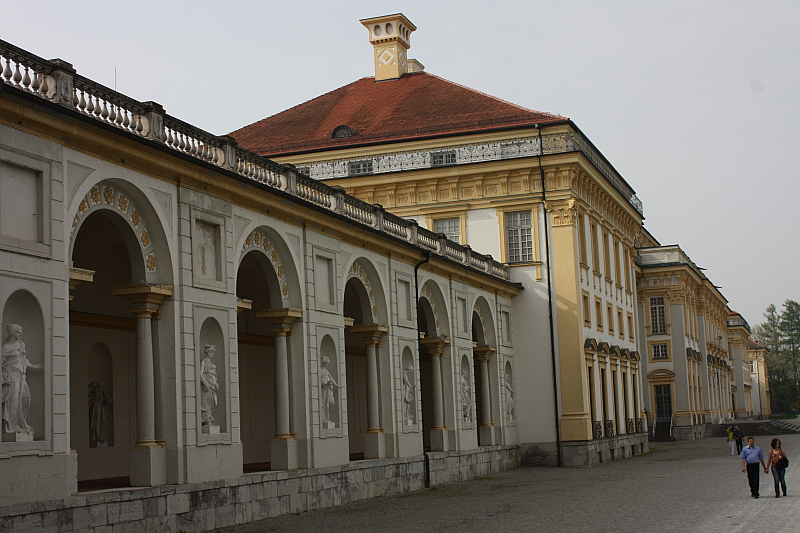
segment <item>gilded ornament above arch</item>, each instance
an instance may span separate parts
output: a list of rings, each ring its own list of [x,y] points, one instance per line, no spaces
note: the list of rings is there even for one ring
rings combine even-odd
[[[249,252],[253,250],[258,250],[266,256],[272,265],[275,272],[279,280],[281,293],[284,305],[289,306],[288,300],[290,292],[287,283],[283,281],[285,276],[285,270],[282,257],[277,248],[272,247],[268,236],[262,229],[255,229],[249,233],[245,239],[240,256],[240,260]]]
[[[374,296],[374,292],[370,286],[370,280],[363,267],[356,260],[348,270],[346,282],[353,277],[360,279],[367,291],[367,294],[370,301],[370,306],[373,316],[377,317],[378,308]]]

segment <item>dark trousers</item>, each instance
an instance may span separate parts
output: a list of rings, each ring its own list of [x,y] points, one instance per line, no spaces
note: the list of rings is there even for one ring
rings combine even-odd
[[[737,438],[735,439],[737,450],[737,454],[741,454],[743,447],[743,439],[741,438]]]
[[[752,497],[759,495],[759,485],[760,463],[756,462],[757,463],[746,463],[746,469]]]
[[[775,494],[779,497],[779,488],[781,488],[785,497],[786,493],[785,469],[781,468],[776,468],[773,464],[772,469],[774,480]]]

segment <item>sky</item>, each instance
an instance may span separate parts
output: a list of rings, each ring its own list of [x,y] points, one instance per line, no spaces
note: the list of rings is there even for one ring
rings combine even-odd
[[[57,57],[72,63],[79,73],[138,100],[159,102],[171,115],[219,136],[372,74],[372,48],[360,19],[401,12],[419,28],[412,36],[409,57],[419,59],[428,72],[531,109],[569,116],[632,186],[643,203],[646,228],[663,244],[678,244],[752,326],[763,321],[763,311],[772,302],[779,308],[785,299],[800,301],[797,267],[800,263],[800,169],[791,162],[800,150],[800,0],[739,1],[508,1],[440,0],[388,2],[346,1],[154,1],[120,2],[112,0],[71,3],[49,1],[5,3],[0,21],[0,38],[49,60]]]

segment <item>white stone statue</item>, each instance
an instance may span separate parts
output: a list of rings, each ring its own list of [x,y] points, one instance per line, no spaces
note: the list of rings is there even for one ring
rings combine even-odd
[[[90,441],[100,445],[105,444],[103,437],[103,427],[106,415],[105,410],[105,406],[114,407],[111,399],[98,382],[94,381],[89,384],[88,400],[89,402],[89,425]]]
[[[200,365],[201,397],[201,420],[203,426],[210,426],[214,420],[212,413],[213,408],[217,405],[218,401],[217,396],[219,385],[218,386],[216,366],[212,361],[215,351],[215,346],[211,345],[206,345],[204,349],[205,357],[201,360]]]
[[[22,327],[17,324],[9,324],[6,329],[8,336],[2,347],[2,413],[3,431],[7,433],[33,433],[34,428],[28,425],[26,420],[31,402],[31,397],[26,377],[27,368],[41,369],[42,365],[31,364],[27,357],[25,343],[21,340],[22,334]]]
[[[407,424],[414,424],[414,393],[415,385],[412,385],[413,376],[409,376],[413,373],[414,368],[412,363],[408,363],[403,374],[403,410],[404,422]]]
[[[331,425],[335,428],[335,424],[330,417],[330,412],[331,406],[335,405],[334,388],[344,388],[338,384],[333,377],[327,367],[330,362],[330,358],[324,355],[321,359],[321,368],[319,374],[321,393],[322,421],[325,426]]]
[[[469,384],[468,369],[462,367],[461,376],[461,393],[462,415],[465,422],[471,422],[472,418],[471,407],[472,407],[471,388]]]
[[[511,381],[511,376],[506,374],[505,385],[505,393],[506,409],[507,415],[509,420],[513,420],[515,415],[515,392],[512,386]]]

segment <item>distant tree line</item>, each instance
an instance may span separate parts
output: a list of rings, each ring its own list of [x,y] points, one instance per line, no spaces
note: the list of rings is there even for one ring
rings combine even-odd
[[[783,304],[783,309],[779,312],[773,304],[769,305],[764,314],[765,321],[755,326],[753,333],[754,340],[767,348],[769,352],[766,357],[768,374],[768,380],[771,397],[771,407],[773,413],[789,412],[800,408],[800,304],[792,300],[786,300]]]

